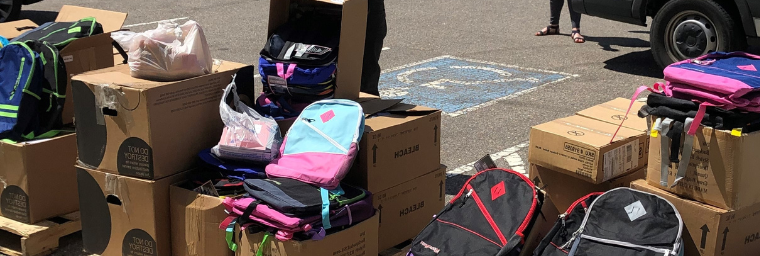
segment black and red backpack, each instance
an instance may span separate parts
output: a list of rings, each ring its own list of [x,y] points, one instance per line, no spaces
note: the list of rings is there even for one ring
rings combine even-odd
[[[554,225],[535,250],[532,255],[535,256],[567,256],[570,250],[570,244],[569,244],[574,233],[579,229],[589,207],[594,200],[601,195],[605,193],[602,192],[594,192],[596,193],[591,193],[577,200],[562,214],[558,218]]]
[[[544,194],[525,176],[515,171],[497,168],[482,171],[471,177],[459,192],[413,241],[409,256],[421,256],[434,255],[439,256],[452,255],[488,255],[509,256],[518,255],[524,244],[524,239],[529,233],[543,204]]]

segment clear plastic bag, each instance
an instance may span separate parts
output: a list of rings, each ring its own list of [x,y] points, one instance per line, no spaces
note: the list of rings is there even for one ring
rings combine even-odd
[[[274,119],[264,117],[259,114],[253,109],[241,102],[237,92],[237,87],[234,81],[228,85],[224,92],[220,106],[220,114],[225,126],[223,133],[218,145],[212,148],[212,153],[218,157],[224,159],[252,162],[256,163],[267,164],[278,156],[282,138],[278,125]],[[232,91],[234,110],[227,104],[226,100],[231,91]]]
[[[181,25],[168,21],[159,23],[156,29],[136,34],[131,40],[128,56],[128,63],[133,77],[157,81],[174,81],[211,73],[213,62],[207,42],[201,27],[197,22],[191,20]],[[129,35],[125,34],[125,40]]]

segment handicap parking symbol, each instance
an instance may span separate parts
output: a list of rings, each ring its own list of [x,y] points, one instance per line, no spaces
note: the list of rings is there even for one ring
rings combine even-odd
[[[543,85],[563,80],[575,76],[565,73],[525,68],[495,63],[465,59],[449,56],[442,56],[436,58],[400,67],[386,71],[381,75],[379,88],[382,98],[404,99],[408,103],[441,109],[450,116],[456,116],[481,107],[493,102],[522,94]]]

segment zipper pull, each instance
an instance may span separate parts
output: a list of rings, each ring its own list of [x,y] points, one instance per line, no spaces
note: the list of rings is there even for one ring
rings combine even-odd
[[[565,219],[567,215],[568,214],[564,213],[560,215],[559,216],[560,220],[561,218],[561,222],[563,227],[567,225],[566,224]]]
[[[473,189],[470,189],[463,199],[461,205],[460,203],[459,208],[463,207],[465,204],[468,198],[470,198],[472,193],[473,193]]]
[[[583,228],[581,227],[575,232],[573,234],[570,240],[569,240],[559,248],[564,249],[565,249],[572,244],[581,232],[582,232]]]

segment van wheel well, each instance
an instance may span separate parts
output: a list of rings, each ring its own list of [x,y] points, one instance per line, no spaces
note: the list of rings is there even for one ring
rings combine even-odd
[[[648,0],[647,3],[647,11],[646,15],[650,17],[654,17],[664,5],[666,3],[672,0]],[[741,16],[734,0],[712,0],[720,5],[733,17],[741,17]],[[735,22],[739,31],[743,32],[743,26],[742,22],[740,18],[735,18]]]

